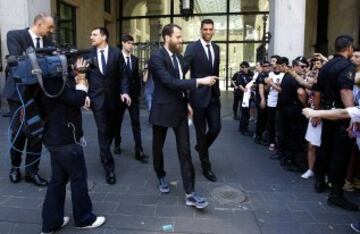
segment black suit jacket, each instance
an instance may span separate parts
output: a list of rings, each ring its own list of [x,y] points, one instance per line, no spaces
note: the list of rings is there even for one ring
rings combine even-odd
[[[7,34],[7,43],[8,51],[10,55],[22,55],[29,47],[33,47],[34,48],[35,46],[29,32],[28,33],[29,28],[25,28],[27,29],[9,31]],[[18,95],[16,91],[15,81],[12,76],[8,76],[6,82],[4,92],[4,96],[8,99],[15,101],[19,101]],[[47,47],[52,46],[54,45],[50,37],[44,37],[43,40],[43,47]]]
[[[91,108],[94,110],[98,110],[106,107],[111,109],[115,109],[119,107],[120,101],[120,94],[128,93],[128,80],[127,76],[125,72],[125,68],[124,63],[121,62],[122,55],[120,50],[117,48],[109,46],[106,74],[102,74],[98,66],[97,53],[96,48],[92,48],[90,55],[94,65],[89,68],[87,74],[87,78],[89,82],[89,90],[88,95],[91,100]]]
[[[199,78],[208,76],[212,75],[219,76],[220,50],[219,46],[212,42],[212,46],[214,50],[214,64],[213,69],[211,66],[206,54],[206,52],[203,47],[200,40],[199,40],[188,45],[186,49],[184,58],[185,66],[185,73],[190,69],[191,79]],[[212,97],[218,100],[220,95],[219,85],[219,81],[217,81],[216,84],[211,87],[207,86],[202,86],[195,90],[190,92],[190,101],[192,106],[204,108],[208,105]]]
[[[164,46],[162,48],[153,54],[150,59],[149,67],[154,83],[154,89],[151,112],[150,113],[150,123],[154,125],[166,127],[174,127],[178,125],[180,121],[187,117],[187,97],[185,95],[188,90],[196,90],[196,79],[187,80],[183,79],[181,80],[177,78],[175,70],[170,57]],[[183,57],[181,55],[177,55],[182,70],[184,71]]]
[[[136,98],[140,96],[141,94],[141,76],[140,78],[138,63],[139,65],[138,58],[133,55],[131,55],[131,72],[127,72],[130,70],[126,69],[125,72],[126,70],[126,77],[127,75],[129,85],[128,88],[130,96]],[[124,57],[122,53],[120,54],[122,55],[120,59],[123,66],[126,66],[126,62]]]

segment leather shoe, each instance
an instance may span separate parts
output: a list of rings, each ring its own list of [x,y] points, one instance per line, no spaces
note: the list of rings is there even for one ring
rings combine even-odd
[[[10,170],[9,177],[10,181],[13,183],[18,183],[20,181],[21,177],[20,171],[19,168],[13,168]]]
[[[36,173],[32,175],[26,175],[25,177],[25,181],[29,183],[32,183],[37,186],[42,186],[40,187],[46,186],[48,185],[48,181],[39,176],[40,175]]]
[[[120,155],[122,151],[120,147],[120,145],[115,145],[114,150],[113,149],[114,154]]]
[[[106,182],[111,185],[115,184],[116,182],[116,177],[114,171],[110,171],[106,172]]]
[[[135,154],[135,159],[139,161],[144,163],[148,163],[147,158],[148,160],[149,156],[144,154],[142,151],[137,151]]]
[[[215,175],[211,169],[207,169],[209,170],[203,170],[203,174],[209,181],[216,182],[217,180],[217,179]]]

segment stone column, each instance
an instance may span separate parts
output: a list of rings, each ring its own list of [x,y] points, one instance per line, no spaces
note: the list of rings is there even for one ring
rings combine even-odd
[[[19,29],[23,29],[31,25],[36,14],[43,12],[51,14],[50,1],[38,0],[14,0],[10,1],[6,0],[0,0],[0,35],[1,47],[3,67],[5,68],[5,63],[4,59],[6,54],[8,54],[6,43],[6,35],[9,30]],[[2,90],[5,83],[5,79],[0,78],[0,95],[2,94]],[[4,75],[3,71],[0,76]]]
[[[270,4],[270,32],[272,36],[270,43],[269,51],[269,55],[275,54],[288,57],[290,61],[296,57],[304,54],[305,26],[306,4],[306,0],[269,0]]]

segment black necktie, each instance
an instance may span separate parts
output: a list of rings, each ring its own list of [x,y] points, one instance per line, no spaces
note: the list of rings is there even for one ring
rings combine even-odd
[[[208,44],[206,45],[207,49],[208,57],[210,64],[211,68],[212,66],[212,56],[210,48],[210,44]]]
[[[36,48],[40,48],[40,37],[36,37],[36,46],[35,44]]]
[[[172,60],[173,64],[176,74],[176,78],[180,79],[180,74],[179,69],[178,62],[176,58],[176,56],[174,53],[172,56]]]
[[[127,66],[128,72],[131,72],[132,68],[131,66],[130,57],[126,57],[127,61]]]
[[[107,67],[104,53],[104,50],[100,50],[101,56],[102,71],[103,75],[104,73],[105,75]]]

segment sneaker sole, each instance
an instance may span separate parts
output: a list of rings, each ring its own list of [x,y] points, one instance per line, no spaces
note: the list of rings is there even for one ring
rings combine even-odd
[[[188,201],[186,201],[186,205],[188,206],[192,206],[198,209],[203,209],[207,207],[208,206],[208,202],[207,201],[202,204],[204,205],[197,205],[196,203]]]
[[[158,190],[162,193],[169,193],[170,191],[170,189],[164,190],[165,189],[160,189]]]
[[[356,228],[354,224],[352,224],[350,225],[353,230],[358,233],[360,233],[360,230],[357,228]]]

